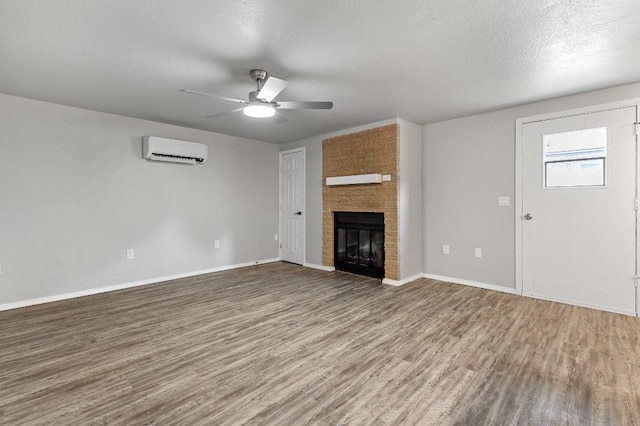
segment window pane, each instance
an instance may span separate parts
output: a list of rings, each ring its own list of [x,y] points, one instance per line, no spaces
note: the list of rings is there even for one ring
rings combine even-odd
[[[370,262],[370,249],[371,231],[367,230],[359,230],[359,258],[360,264],[365,266],[369,266]]]
[[[383,267],[383,260],[382,255],[384,248],[384,232],[380,231],[372,231],[371,253],[372,265],[378,267]]]
[[[337,260],[341,262],[345,262],[346,260],[346,247],[347,249],[346,240],[346,229],[344,228],[338,228],[338,232],[337,239],[338,239]]]
[[[548,188],[569,187],[601,186],[606,184],[607,127],[594,128],[543,135],[544,183],[544,187]]]
[[[354,229],[348,229],[347,232],[346,262],[356,264],[358,260],[358,230]]]
[[[599,186],[605,186],[605,181],[604,158],[597,159],[577,160],[554,162],[546,163],[546,188],[559,187]]]

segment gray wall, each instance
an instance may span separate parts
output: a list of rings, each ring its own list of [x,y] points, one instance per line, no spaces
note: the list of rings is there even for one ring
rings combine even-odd
[[[398,118],[399,136],[399,177],[398,188],[399,232],[400,280],[406,279],[422,273],[423,252],[422,248],[423,214],[422,159],[422,126]]]
[[[8,96],[0,95],[0,263],[0,304],[56,295],[259,260],[278,258],[278,246],[273,235],[278,232],[278,145]],[[144,161],[141,157],[141,139],[145,134],[205,143],[209,146],[209,161],[197,166]],[[135,248],[135,260],[126,260],[125,250]],[[222,247],[214,250],[214,239],[221,239]]]
[[[508,287],[515,288],[515,208],[514,204],[515,186],[515,122],[517,118],[640,97],[640,84],[634,84],[536,103],[474,116],[425,125],[423,129],[423,173],[425,226],[423,231],[424,247],[424,272],[449,277]],[[511,206],[507,208],[497,206],[498,195],[508,195],[511,199]],[[483,249],[483,259],[476,259],[473,252],[476,247]],[[442,244],[450,245],[451,255],[442,254]]]
[[[422,126],[422,190],[416,194],[416,160],[420,151],[407,141],[414,140],[419,131],[410,123],[394,119],[281,145],[239,138],[24,99],[0,94],[0,304],[10,303],[278,257],[278,246],[272,236],[278,232],[278,151],[306,146],[306,263],[321,265],[322,165],[322,139],[397,122],[400,126],[401,147],[400,166],[401,279],[414,275],[417,263],[412,254],[422,252],[422,272],[515,288],[515,122],[516,118],[640,97],[639,83]],[[209,162],[198,166],[148,162],[141,159],[141,136],[154,135],[205,143],[211,148]],[[418,250],[418,234],[408,233],[403,224],[414,223],[419,211],[423,218],[422,250]],[[497,195],[510,195],[512,204],[507,208],[497,208]],[[126,261],[125,249],[135,248],[136,259]],[[477,247],[483,248],[483,259],[475,259],[472,251]],[[445,257],[441,252],[442,244],[450,244],[451,254]],[[223,241],[220,249],[212,248],[215,238]],[[402,176],[408,174],[411,183],[405,188]]]
[[[305,194],[306,213],[305,220],[305,263],[315,265],[322,265],[322,141],[326,138],[343,135],[395,123],[397,119],[391,119],[347,129],[280,145],[280,151],[302,147],[306,147]]]

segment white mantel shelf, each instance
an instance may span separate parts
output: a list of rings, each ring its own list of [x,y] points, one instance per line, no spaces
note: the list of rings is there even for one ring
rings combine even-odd
[[[345,185],[366,184],[378,184],[384,181],[391,181],[391,175],[373,174],[362,174],[360,175],[338,176],[334,177],[330,177],[326,178],[326,185],[329,186]]]

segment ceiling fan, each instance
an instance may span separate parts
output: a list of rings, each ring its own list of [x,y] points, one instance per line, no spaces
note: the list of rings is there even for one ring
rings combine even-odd
[[[253,69],[250,72],[251,79],[257,83],[257,90],[250,92],[248,101],[228,97],[194,90],[180,89],[184,93],[209,96],[224,100],[241,104],[241,106],[235,109],[207,116],[205,118],[214,118],[241,111],[248,117],[261,118],[273,117],[278,109],[323,109],[328,110],[333,107],[333,102],[327,101],[273,101],[289,83],[287,81],[270,76],[266,71],[259,69]],[[281,122],[288,121],[283,117],[278,115],[277,119]]]

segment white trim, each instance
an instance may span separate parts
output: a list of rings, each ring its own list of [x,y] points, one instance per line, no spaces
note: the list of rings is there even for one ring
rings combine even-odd
[[[326,185],[329,186],[347,185],[364,184],[375,184],[382,183],[382,174],[373,173],[375,174],[369,174],[351,175],[328,177],[326,179]]]
[[[523,296],[547,301],[554,302],[580,307],[595,309],[609,312],[622,314],[636,317],[636,312],[633,310],[624,310],[618,309],[611,307],[602,305],[592,304],[581,302],[569,299],[559,298],[551,298],[547,296],[541,295],[534,293],[524,293]]]
[[[485,283],[462,279],[426,273],[422,275],[425,278],[432,279],[444,282],[464,285],[483,289],[501,292],[511,294],[516,294],[516,290],[512,288]]]
[[[280,260],[282,257],[282,247],[281,249],[282,240],[282,161],[283,155],[298,152],[302,152],[303,156],[302,163],[303,163],[302,184],[302,204],[304,207],[302,221],[302,230],[301,234],[302,238],[301,246],[302,254],[302,266],[304,266],[306,262],[306,214],[307,210],[306,201],[306,146],[280,151],[279,152],[279,215],[278,222],[279,230],[278,247]]]
[[[636,107],[640,106],[640,98],[636,98],[627,100],[562,111],[555,112],[520,118],[516,119],[515,134],[515,195],[514,199],[515,213],[515,260],[516,294],[523,294],[523,275],[522,271],[523,265],[523,252],[522,217],[524,213],[523,208],[523,177],[522,173],[523,163],[523,128],[524,124],[555,119],[563,118],[631,107]]]
[[[335,271],[335,267],[331,266],[327,266],[309,263],[306,263],[306,262],[302,265],[305,267],[324,271],[331,272]]]
[[[120,290],[168,281],[200,275],[218,272],[269,263],[280,262],[280,258],[275,258],[242,263],[233,265],[227,265],[209,269],[177,274],[149,279],[95,288],[73,292],[9,303],[0,305],[0,311],[3,311],[64,300],[92,295]]]
[[[601,305],[585,303],[569,299],[557,298],[551,298],[533,293],[524,293],[522,296],[553,302],[562,303],[571,306],[575,306],[589,308],[632,316],[637,316],[634,310],[623,310]],[[483,289],[502,292],[510,294],[517,294],[515,289],[491,284],[484,283],[461,279],[425,273],[421,275],[425,278],[437,280],[443,282],[466,285]]]
[[[515,232],[515,244],[514,248],[515,266],[515,293],[521,295],[523,291],[522,285],[523,281],[523,274],[522,269],[523,261],[522,257],[523,253],[523,237],[522,233],[523,219],[523,173],[522,169],[523,165],[523,134],[523,126],[525,122],[523,118],[516,119],[515,136],[515,192],[514,196]]]
[[[397,287],[407,284],[425,276],[421,273],[404,279],[399,280],[395,280],[386,278],[384,278],[381,283],[392,286]]]

